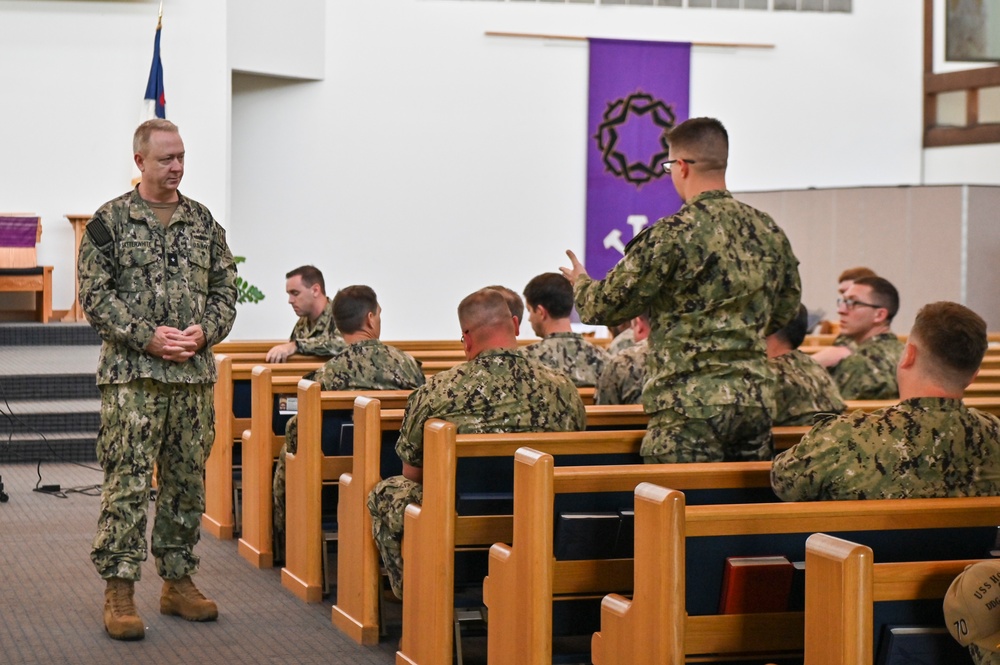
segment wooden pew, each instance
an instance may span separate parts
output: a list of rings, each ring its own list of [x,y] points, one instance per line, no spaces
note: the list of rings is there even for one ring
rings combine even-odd
[[[772,428],[774,440],[774,449],[776,453],[786,450],[798,443],[805,434],[811,430],[811,426],[780,426]]]
[[[382,478],[381,453],[383,433],[399,431],[403,410],[383,409],[377,399],[359,398],[354,407],[355,434],[354,457],[351,472],[341,476],[338,509],[338,587],[337,602],[332,609],[332,623],[358,643],[367,644],[377,643],[379,630],[378,615],[379,556],[371,534],[371,521],[366,504],[369,493]],[[587,405],[587,428],[643,428],[649,422],[640,405]]]
[[[984,381],[975,381],[967,387],[964,393],[964,398],[969,398],[973,397],[980,398],[996,398],[1000,397],[1000,382],[994,381]]]
[[[422,505],[410,504],[406,509],[404,520],[403,559],[417,564],[404,566],[403,631],[396,663],[451,663],[455,574],[454,555],[456,547],[469,548],[482,547],[495,542],[510,542],[513,526],[512,515],[457,516],[456,499],[458,457],[511,457],[522,446],[538,447],[554,454],[578,455],[616,453],[638,454],[644,430],[458,435],[454,424],[432,418],[424,428],[424,499]]]
[[[273,465],[284,442],[284,434],[274,432],[274,400],[277,395],[297,395],[297,386],[301,376],[274,376],[273,366],[259,365],[252,370],[251,385],[252,414],[250,427],[244,430],[242,436],[242,528],[238,545],[239,555],[259,568],[270,568],[273,564],[272,515],[272,495]]]
[[[253,369],[252,388],[252,426],[243,433],[243,529],[238,546],[239,554],[257,568],[270,568],[274,558],[272,524],[273,502],[273,465],[284,442],[284,435],[273,432],[273,401],[276,394],[297,394],[301,377],[291,376],[278,377],[273,375],[276,367],[272,365],[259,365]],[[402,407],[411,391],[330,391],[321,393],[320,412],[317,417],[322,420],[322,410],[352,410],[354,398],[364,394],[379,394],[393,401],[393,405]],[[300,427],[304,419],[301,403],[298,411]],[[310,405],[304,414],[314,413]],[[286,506],[289,493],[286,488]]]
[[[484,598],[489,609],[489,663],[552,663],[552,626],[553,598],[563,595],[604,594],[610,589],[632,589],[632,560],[558,561],[554,559],[554,506],[556,493],[631,492],[642,483],[658,483],[685,490],[733,488],[770,488],[770,462],[674,464],[626,466],[554,467],[552,456],[525,447],[517,452],[515,459],[515,503],[513,545],[498,542],[490,550],[489,575],[484,582]],[[659,576],[651,578],[647,584],[660,589],[677,583],[664,577],[668,570],[684,570],[683,550],[680,556],[661,560]],[[662,521],[653,532],[640,527],[640,510],[636,499],[636,548],[651,538],[663,538],[671,525]],[[683,626],[683,613],[679,622],[663,616],[656,621],[658,640]],[[683,515],[683,493],[671,490],[680,500],[672,510]],[[683,526],[683,520],[674,519],[674,527]]]
[[[281,572],[282,584],[305,602],[318,602],[322,599],[323,583],[322,554],[323,543],[322,508],[322,485],[337,484],[341,476],[353,468],[353,455],[325,455],[322,448],[323,414],[329,411],[342,411],[352,414],[355,400],[362,397],[376,399],[401,411],[412,391],[406,390],[384,391],[322,391],[319,383],[302,379],[297,388],[299,403],[297,453],[286,453],[286,563]]]
[[[251,427],[251,418],[236,417],[234,410],[235,395],[234,388],[236,381],[251,382],[253,367],[241,364],[234,364],[229,356],[222,354],[215,354],[218,378],[214,388],[215,425],[215,436],[213,448],[206,462],[206,510],[202,518],[202,528],[208,533],[220,539],[230,539],[234,537],[233,502],[233,442],[242,440],[242,433]],[[305,373],[319,367],[323,364],[314,360],[309,362],[268,366],[272,375],[287,375],[299,378]]]
[[[378,401],[370,398],[359,398],[354,406],[355,440],[352,471],[340,477],[340,499],[338,505],[338,599],[332,610],[332,623],[357,642],[363,644],[377,644],[379,631],[378,614],[379,556],[371,535],[371,521],[366,505],[368,494],[383,477],[380,465],[383,432],[399,430],[403,410],[381,410]],[[640,405],[603,405],[586,407],[588,428],[609,428],[644,427],[648,420]],[[783,450],[797,442],[809,427],[774,427],[776,449]]]
[[[372,535],[371,518],[366,506],[368,494],[382,478],[380,460],[383,431],[398,431],[404,410],[392,410],[391,425],[381,420],[391,412],[381,410],[380,400],[361,396],[354,403],[354,427],[355,439],[351,471],[340,476],[338,511],[337,601],[332,608],[331,619],[334,626],[359,644],[377,644],[379,637],[379,619],[378,615],[380,560]]]
[[[264,354],[276,345],[287,343],[289,339],[277,339],[275,340],[227,340],[218,344],[213,347],[213,353],[249,353]],[[387,344],[409,353],[416,351],[442,351],[463,352],[463,347],[461,340],[423,340],[383,341]]]
[[[233,451],[232,410],[232,360],[224,354],[215,354],[215,360],[218,377],[214,389],[215,434],[212,450],[205,464],[205,479],[206,507],[201,520],[201,530],[221,539],[232,539],[234,535],[234,513],[232,483],[233,465],[232,460]]]
[[[669,484],[680,500],[674,504],[674,515],[683,515],[683,496],[678,490],[737,488],[770,488],[770,462],[667,464],[629,466],[553,467],[553,456],[523,447],[515,456],[515,502],[513,544],[497,543],[490,549],[489,576],[484,580],[484,598],[489,609],[488,663],[551,663],[553,598],[558,596],[603,593],[613,589],[632,589],[633,561],[625,559],[594,561],[556,561],[554,557],[554,506],[556,493],[589,492],[632,492],[642,483]],[[640,510],[636,505],[635,546],[645,545],[644,539],[658,538],[683,525],[683,520],[674,520],[673,524],[658,524],[656,533],[640,527]],[[668,571],[684,569],[684,560],[682,555],[660,561],[661,573],[648,582],[662,590],[677,583],[669,579]],[[660,639],[683,626],[683,613],[677,622],[668,617],[660,617],[657,624]]]
[[[872,665],[874,648],[874,602],[943,598],[954,578],[976,560],[965,560],[899,563],[875,563],[872,548],[820,532],[809,537],[806,547],[805,620],[805,662],[811,665]]]
[[[777,653],[801,652],[804,647],[804,617],[802,612],[765,613],[750,615],[694,615],[685,617],[686,578],[682,575],[663,580],[654,577],[665,561],[680,563],[684,571],[686,538],[722,535],[775,534],[802,534],[817,531],[854,532],[965,527],[993,527],[1000,522],[1000,497],[920,499],[762,504],[734,506],[688,506],[680,511],[685,499],[679,492],[657,491],[644,486],[636,503],[636,534],[671,525],[672,535],[664,539],[637,539],[634,567],[635,585],[632,599],[613,593],[602,602],[601,629],[592,639],[592,658],[595,665],[633,664],[638,665],[680,665],[696,654],[768,653],[771,658]],[[673,625],[675,617],[681,627],[683,639],[649,640],[648,625]],[[897,570],[915,570],[926,564],[891,564]]]
[[[216,412],[217,428],[222,418],[230,418],[230,429],[235,441],[239,441],[243,431],[251,427],[250,416],[237,416],[234,410],[242,410],[247,406],[238,404],[237,389],[238,384],[249,386],[251,380],[253,368],[264,363],[255,363],[233,362],[229,380],[225,382],[218,381],[215,386],[217,408]],[[272,364],[266,365],[271,369],[274,376],[294,376],[299,377],[322,366],[323,362],[313,357],[301,356],[306,359],[301,362],[291,363]]]

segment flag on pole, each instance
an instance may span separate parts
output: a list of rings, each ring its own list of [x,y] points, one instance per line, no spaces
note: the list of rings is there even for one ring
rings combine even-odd
[[[165,118],[165,100],[163,78],[163,69],[160,54],[160,42],[162,19],[162,9],[156,29],[153,56],[145,96],[146,119],[156,118]]]

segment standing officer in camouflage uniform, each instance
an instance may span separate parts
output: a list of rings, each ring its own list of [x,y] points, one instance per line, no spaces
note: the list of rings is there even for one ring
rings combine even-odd
[[[646,361],[649,349],[647,341],[650,329],[649,313],[644,313],[632,319],[631,326],[635,343],[610,356],[599,377],[595,389],[595,403],[599,405],[630,404],[640,403],[646,378]]]
[[[306,265],[295,269],[286,274],[286,292],[289,296],[288,301],[299,318],[293,328],[289,342],[274,346],[267,353],[265,359],[267,363],[282,363],[295,353],[314,356],[330,356],[344,349],[345,343],[335,324],[332,312],[332,304],[326,294],[324,278],[321,271],[314,266]]]
[[[846,408],[835,383],[827,371],[808,355],[798,350],[806,335],[808,315],[806,308],[801,304],[797,316],[782,329],[768,336],[766,340],[768,363],[775,376],[775,408],[773,418],[774,426],[812,425],[819,414],[836,415],[842,413]]]
[[[319,382],[324,390],[401,390],[414,389],[424,384],[425,380],[420,363],[411,356],[393,347],[384,345],[379,339],[381,330],[381,310],[375,293],[369,286],[355,285],[339,290],[332,301],[332,312],[337,327],[343,334],[346,348],[334,356],[319,369],[303,378]],[[286,464],[285,459],[288,452],[295,454],[297,449],[297,416],[293,416],[286,425],[285,442],[281,449],[273,480],[273,512],[274,548],[277,558],[282,559],[284,550]]]
[[[784,500],[818,500],[920,498],[1000,495],[1000,418],[965,406],[961,400],[965,389],[975,377],[987,347],[986,323],[965,306],[949,302],[938,302],[924,306],[918,314],[898,366],[898,379],[901,401],[896,405],[869,413],[858,411],[830,419],[814,427],[796,446],[774,457],[770,482],[776,494]]]
[[[373,534],[395,595],[402,599],[403,574],[402,547],[404,510],[409,503],[422,503],[423,433],[425,423],[434,417],[455,423],[459,434],[475,433],[583,430],[585,423],[585,410],[577,389],[565,375],[518,353],[510,309],[499,292],[486,288],[467,296],[459,305],[458,312],[467,362],[433,376],[409,397],[396,450],[403,463],[403,475],[384,479],[371,491],[367,503],[373,522]]]
[[[217,618],[217,606],[201,594],[191,581],[200,561],[192,551],[199,538],[199,523],[205,507],[204,466],[214,439],[213,385],[217,375],[210,347],[227,336],[235,320],[236,270],[223,230],[206,207],[177,192],[184,170],[185,148],[175,125],[165,120],[150,120],[139,126],[133,138],[134,158],[143,178],[136,189],[103,205],[93,216],[82,239],[79,257],[79,298],[88,319],[103,340],[97,376],[102,401],[97,453],[105,474],[100,518],[91,556],[102,578],[106,579],[104,621],[107,632],[115,639],[142,639],[145,629],[133,602],[133,583],[140,579],[141,562],[146,559],[146,518],[154,461],[158,469],[158,488],[151,546],[158,573],[164,580],[159,611],[199,622]]]
[[[676,214],[645,229],[628,244],[624,258],[601,281],[592,280],[574,254],[567,251],[573,266],[561,270],[574,283],[577,309],[584,322],[613,325],[649,309],[651,318],[647,379],[642,401],[650,420],[641,451],[647,462],[696,462],[770,459],[773,448],[770,411],[773,407],[773,386],[766,360],[764,336],[784,326],[797,311],[801,288],[796,259],[786,236],[767,214],[736,201],[726,188],[725,175],[728,157],[728,135],[719,120],[696,117],[677,126],[668,135],[670,158],[665,165],[684,204]]]
[[[576,386],[595,386],[608,358],[607,352],[584,339],[581,333],[572,332],[570,316],[573,308],[573,287],[565,277],[557,273],[544,273],[535,277],[526,285],[524,293],[529,313],[529,321],[534,333],[543,340],[523,348],[522,352],[528,357],[566,373]]]
[[[814,359],[829,370],[836,382],[843,398],[849,400],[896,399],[899,394],[896,382],[896,367],[904,346],[890,328],[891,322],[898,310],[899,304],[898,292],[888,280],[878,277],[857,278],[838,301],[841,335],[851,341],[853,345],[838,345],[823,349],[813,355]]]

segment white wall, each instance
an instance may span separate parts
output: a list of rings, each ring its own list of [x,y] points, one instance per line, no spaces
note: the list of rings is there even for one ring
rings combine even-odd
[[[68,309],[73,301],[73,233],[65,214],[89,214],[106,201],[128,190],[132,176],[131,135],[138,123],[152,55],[158,3],[154,1],[107,2],[0,0],[0,155],[0,211],[35,212],[42,216],[43,234],[38,250],[39,263],[53,265],[53,308]],[[228,209],[229,73],[225,57],[225,0],[171,0],[166,5],[161,43],[168,117],[181,127],[189,158],[182,191],[208,205],[224,224]]]
[[[241,4],[222,0],[168,0],[162,44],[169,117],[181,126],[189,157],[183,192],[209,205],[228,230],[233,250],[249,257],[242,274],[270,294],[265,303],[241,308],[234,338],[272,338],[286,335],[294,318],[282,295],[285,270],[313,261],[327,272],[331,288],[357,282],[371,283],[383,300],[386,339],[456,337],[455,305],[462,296],[486,283],[501,282],[520,290],[533,275],[563,265],[563,249],[583,246],[587,50],[584,44],[484,37],[487,30],[649,39],[770,43],[774,50],[695,48],[692,59],[692,114],[719,116],[733,137],[729,187],[741,191],[920,183],[929,173],[952,182],[995,183],[1000,178],[986,156],[969,161],[966,148],[946,165],[947,152],[921,150],[921,5],[913,0],[857,0],[853,13],[768,12],[436,0],[339,0],[325,2],[325,81],[299,82],[229,73],[240,62]],[[0,148],[0,210],[37,211],[44,217],[40,261],[55,265],[54,307],[68,309],[72,296],[72,237],[63,213],[86,213],[127,188],[131,175],[130,144],[148,71],[158,1],[0,0]]]
[[[284,77],[308,79],[323,79],[325,63],[325,0],[287,0],[277,3],[272,0],[240,0],[232,5],[228,18],[229,60],[231,68],[236,71]]]
[[[771,43],[773,50],[695,48],[692,60],[692,115],[717,115],[729,126],[732,142],[730,188],[745,190],[911,183],[920,180],[922,8],[912,0],[856,1],[853,14],[832,14],[417,0],[338,0],[327,5],[327,68],[324,82],[292,85],[250,77],[235,78],[233,108],[233,246],[250,258],[243,274],[271,295],[261,306],[242,308],[234,335],[245,339],[286,335],[294,317],[283,299],[283,272],[310,261],[326,272],[329,288],[366,281],[379,293],[384,309],[383,336],[388,339],[457,337],[456,304],[465,294],[488,283],[501,282],[519,291],[533,275],[564,265],[563,249],[583,247],[587,78],[586,44],[484,37],[487,30],[647,39]]]

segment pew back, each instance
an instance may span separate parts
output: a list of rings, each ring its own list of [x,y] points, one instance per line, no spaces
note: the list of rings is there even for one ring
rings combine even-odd
[[[406,510],[404,524],[403,559],[422,562],[420,566],[404,567],[403,635],[396,662],[431,663],[450,663],[455,579],[454,558],[456,548],[481,546],[496,542],[509,543],[513,532],[512,515],[456,515],[456,493],[460,484],[457,471],[459,457],[503,457],[512,460],[516,451],[525,445],[536,447],[555,455],[637,455],[644,431],[613,431],[458,435],[454,424],[432,419],[425,427],[424,501],[422,505],[411,504]],[[634,488],[625,481],[618,481],[618,491],[630,492]],[[635,473],[644,473],[653,467],[639,464],[632,467]]]
[[[636,584],[632,599],[612,593],[602,603],[601,630],[592,640],[594,665],[621,663],[664,663],[678,665],[693,654],[802,651],[804,643],[804,620],[801,612],[767,613],[752,615],[687,615],[682,653],[676,643],[663,644],[657,653],[647,650],[642,627],[663,614],[683,616],[688,608],[675,606],[686,594],[676,587],[696,578],[691,569],[693,552],[684,550],[692,538],[758,534],[809,534],[818,530],[844,532],[863,539],[888,541],[899,550],[887,554],[897,560],[918,560],[937,547],[923,547],[926,540],[938,540],[937,544],[965,559],[970,551],[985,553],[1000,521],[1000,497],[956,498],[766,504],[743,506],[686,506],[684,513],[683,539],[668,541],[667,550],[652,550],[636,542],[635,579],[637,583],[663,560],[684,560],[686,568],[674,581],[666,598],[652,598],[653,585]],[[932,530],[941,537],[904,537],[899,531]],[[955,539],[950,529],[966,529],[971,536],[968,543]],[[926,563],[894,564],[897,570],[917,570]],[[640,527],[640,504],[636,504],[636,532],[650,527],[648,523]],[[644,645],[642,650],[627,648],[629,641]],[[664,609],[663,603],[674,603],[675,607]]]
[[[411,390],[371,391],[322,391],[319,383],[302,379],[297,387],[299,403],[297,452],[286,454],[286,563],[281,573],[283,585],[305,602],[319,602],[322,596],[323,580],[322,557],[323,509],[321,493],[323,484],[336,485],[343,474],[353,469],[353,454],[341,454],[340,450],[323,450],[324,429],[353,418],[355,400],[364,397],[377,397],[380,403],[397,408],[404,406],[410,394]]]
[[[952,580],[975,560],[953,560],[887,563],[877,563],[870,547],[818,532],[808,538],[806,546],[805,619],[805,659],[811,665],[872,665],[874,652],[875,602],[890,601],[939,600],[943,598]]]

